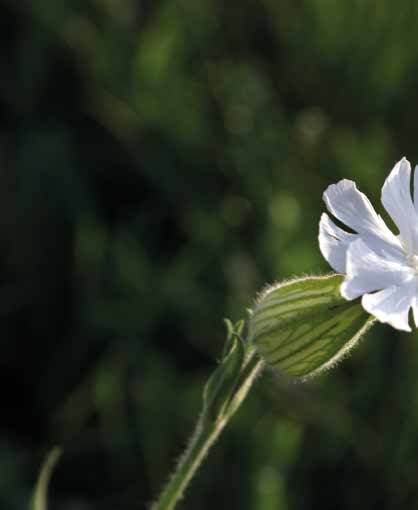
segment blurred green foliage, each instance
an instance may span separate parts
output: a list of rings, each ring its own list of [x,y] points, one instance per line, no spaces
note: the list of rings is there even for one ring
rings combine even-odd
[[[342,177],[353,178],[378,206],[380,188],[393,163],[403,155],[417,162],[418,72],[418,3],[410,1],[248,0],[226,2],[219,0],[0,0],[2,37],[0,93],[1,331],[0,509],[26,509],[42,460],[53,444],[63,445],[64,453],[50,486],[51,508],[62,510],[109,510],[145,508],[158,491],[191,432],[200,406],[202,387],[220,355],[224,336],[222,317],[238,320],[266,281],[330,270],[320,256],[316,238],[324,188]],[[358,509],[412,509],[418,500],[418,334],[402,334],[378,324],[348,361],[314,384],[305,386],[284,386],[271,371],[264,375],[207,460],[183,503],[183,508],[259,510]]]

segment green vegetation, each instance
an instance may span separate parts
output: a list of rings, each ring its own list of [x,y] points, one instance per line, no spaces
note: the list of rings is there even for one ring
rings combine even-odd
[[[222,355],[225,316],[237,322],[265,284],[298,275],[330,272],[318,249],[317,236],[324,188],[344,177],[355,180],[382,214],[378,193],[392,165],[404,155],[418,163],[418,57],[417,2],[300,0],[45,0],[33,1],[1,0],[2,70],[0,82],[1,330],[0,509],[28,509],[42,462],[53,446],[60,445],[64,450],[48,490],[51,510],[120,510],[150,507],[193,430],[205,381]],[[181,504],[184,509],[296,510],[411,509],[418,505],[418,371],[418,331],[406,335],[377,323],[346,362],[308,385],[287,385],[268,369],[218,441]]]

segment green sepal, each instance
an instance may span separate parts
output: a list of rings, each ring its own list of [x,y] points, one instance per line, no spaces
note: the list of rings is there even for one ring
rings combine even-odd
[[[244,325],[243,320],[234,325],[227,318],[225,321],[227,328],[227,337],[224,348],[223,358],[206,384],[203,393],[203,417],[214,422],[222,418],[233,396],[243,364],[245,356],[245,349],[244,344],[240,336]]]
[[[343,280],[343,275],[335,275],[302,278],[271,287],[261,294],[251,315],[249,326],[249,340],[253,343],[262,359],[275,369],[292,377],[303,378],[311,377],[333,366],[352,349],[374,320],[362,307],[360,300],[348,301],[341,296],[340,287]]]

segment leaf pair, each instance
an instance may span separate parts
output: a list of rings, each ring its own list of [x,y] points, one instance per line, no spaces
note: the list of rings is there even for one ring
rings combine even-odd
[[[213,373],[206,384],[203,393],[203,417],[215,422],[224,417],[230,403],[231,403],[245,359],[245,347],[241,335],[244,325],[244,321],[240,321],[234,324],[226,318],[227,336],[222,359],[218,366]]]

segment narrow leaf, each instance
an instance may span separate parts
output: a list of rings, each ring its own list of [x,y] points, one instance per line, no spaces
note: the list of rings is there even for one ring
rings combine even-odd
[[[228,352],[218,366],[206,384],[203,395],[204,405],[203,412],[204,416],[214,421],[222,417],[229,403],[235,389],[236,385],[244,360],[244,347],[242,341],[234,335],[227,336],[227,342],[230,347]]]
[[[224,322],[226,327],[227,333],[226,340],[223,348],[222,359],[222,360],[226,358],[231,349],[233,345],[234,330],[234,326],[231,320],[225,317]]]
[[[47,493],[50,480],[54,469],[60,457],[62,452],[60,448],[54,448],[48,455],[41,469],[35,489],[33,499],[32,510],[47,510]]]

